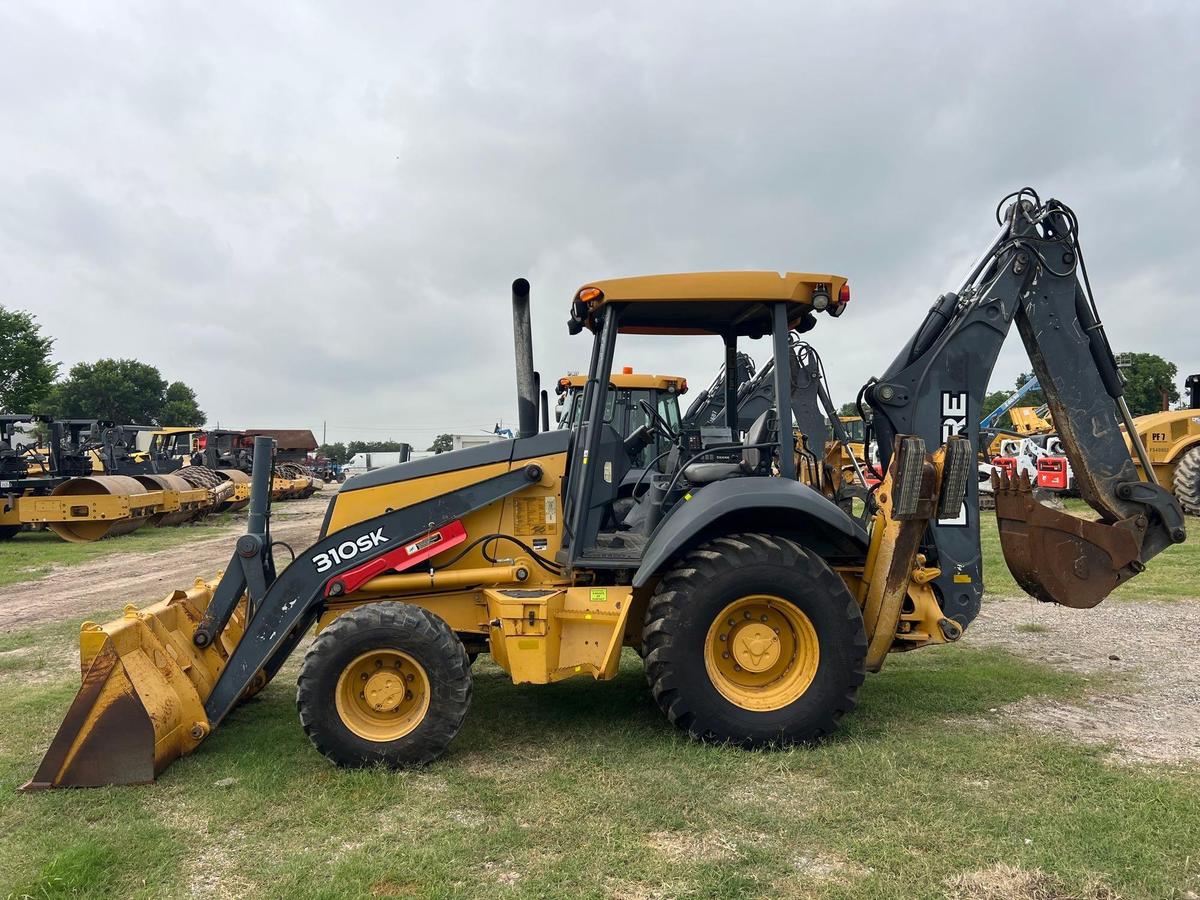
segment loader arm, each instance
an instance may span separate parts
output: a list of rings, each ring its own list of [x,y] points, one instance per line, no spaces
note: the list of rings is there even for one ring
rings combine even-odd
[[[958,291],[942,295],[881,378],[865,386],[863,396],[873,409],[882,465],[888,467],[896,435],[919,435],[933,448],[955,435],[966,436],[977,451],[981,406],[1000,347],[1015,319],[1085,500],[1101,515],[1098,523],[1088,522],[1037,504],[1026,482],[998,484],[997,514],[1006,560],[1021,586],[1040,599],[1078,607],[1093,606],[1165,547],[1186,539],[1179,504],[1157,484],[1140,481],[1119,425],[1128,414],[1121,399],[1121,378],[1087,291],[1075,215],[1057,200],[1042,201],[1029,189],[1017,193],[996,236]],[[978,483],[970,478],[964,506],[954,520],[931,520],[920,550],[939,571],[932,584],[946,614],[965,627],[978,613],[983,593]]]

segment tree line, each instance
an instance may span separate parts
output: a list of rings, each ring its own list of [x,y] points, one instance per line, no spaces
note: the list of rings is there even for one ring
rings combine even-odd
[[[52,361],[53,338],[43,334],[34,316],[26,312],[0,307],[0,409],[10,412],[47,415],[57,418],[96,419],[120,423],[153,424],[164,426],[202,426],[207,418],[199,407],[195,391],[182,381],[168,381],[156,367],[133,359],[103,359],[75,364],[60,378],[61,363]]]
[[[358,453],[400,452],[410,445],[394,441],[351,441],[347,443],[340,442],[321,444],[316,451],[318,456],[327,458],[332,462],[339,465],[347,463]],[[427,450],[438,454],[453,449],[453,437],[449,434],[439,434]]]

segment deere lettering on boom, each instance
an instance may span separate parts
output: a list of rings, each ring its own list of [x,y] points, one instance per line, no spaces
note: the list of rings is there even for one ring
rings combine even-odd
[[[526,281],[513,283],[520,434],[510,440],[381,469],[345,481],[330,503],[318,541],[280,571],[275,564],[269,524],[270,440],[256,440],[249,523],[219,581],[201,582],[105,625],[86,623],[81,630],[82,686],[28,788],[150,782],[177,756],[195,751],[241,700],[270,681],[307,632],[318,630],[299,673],[299,721],[318,751],[341,766],[423,764],[445,753],[468,712],[472,694],[471,658],[485,649],[517,684],[616,676],[623,646],[640,649],[654,699],[670,721],[696,738],[753,747],[819,739],[853,709],[866,672],[879,671],[889,654],[958,641],[979,612],[983,589],[976,469],[980,408],[993,365],[1014,320],[1084,498],[1099,516],[1087,521],[1035,503],[1027,480],[1000,479],[994,488],[1004,559],[1022,586],[1040,600],[1082,609],[1094,606],[1185,534],[1180,504],[1158,484],[1122,397],[1122,382],[1093,302],[1072,210],[1025,188],[1001,202],[999,229],[959,287],[939,297],[882,375],[863,386],[859,404],[871,408],[883,476],[860,520],[799,480],[788,358],[792,337],[844,312],[851,296],[845,278],[821,273],[723,272],[663,275],[587,282],[569,303],[569,332],[593,335],[580,421],[571,428],[540,431]],[[723,344],[728,374],[726,409],[735,410],[738,341],[764,339],[773,349],[774,400],[743,432],[733,415],[726,434],[673,425],[647,409],[647,423],[622,438],[604,418],[620,336],[703,334]],[[632,459],[660,437],[671,449],[632,506],[615,504]],[[1139,473],[1125,444],[1127,434],[1142,464]]]

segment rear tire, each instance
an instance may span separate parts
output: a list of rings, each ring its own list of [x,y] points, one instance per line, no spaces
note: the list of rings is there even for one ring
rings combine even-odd
[[[643,637],[647,678],[656,701],[671,722],[696,738],[751,747],[813,741],[833,732],[841,718],[856,706],[858,689],[865,677],[864,662],[867,644],[861,612],[842,579],[818,557],[788,540],[774,535],[740,534],[715,539],[686,554],[661,580],[648,606]]]
[[[6,541],[11,539],[17,535],[21,530],[21,525],[4,525],[0,527],[0,541]]]
[[[472,683],[468,658],[463,644],[444,621],[423,608],[399,602],[378,602],[359,607],[337,617],[318,637],[306,654],[298,681],[297,704],[303,728],[317,749],[335,764],[347,767],[361,767],[379,764],[394,768],[424,765],[441,756],[460,729],[471,701]]]
[[[1200,447],[1194,447],[1186,452],[1176,465],[1173,477],[1175,495],[1186,514],[1194,516],[1200,516]]]

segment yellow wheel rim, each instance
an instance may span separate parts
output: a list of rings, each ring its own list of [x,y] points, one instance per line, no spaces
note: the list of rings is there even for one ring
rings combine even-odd
[[[707,633],[705,644],[705,665],[709,678],[723,697],[741,708],[757,711],[770,711],[786,707],[805,693],[815,677],[819,662],[819,643],[815,629],[807,615],[781,598],[769,595],[748,595],[729,604],[714,620]]]
[[[398,740],[413,731],[426,715],[430,701],[430,684],[424,668],[409,654],[394,649],[377,649],[360,655],[343,670],[335,690],[336,709],[343,724],[358,737],[375,742],[388,742]]]

